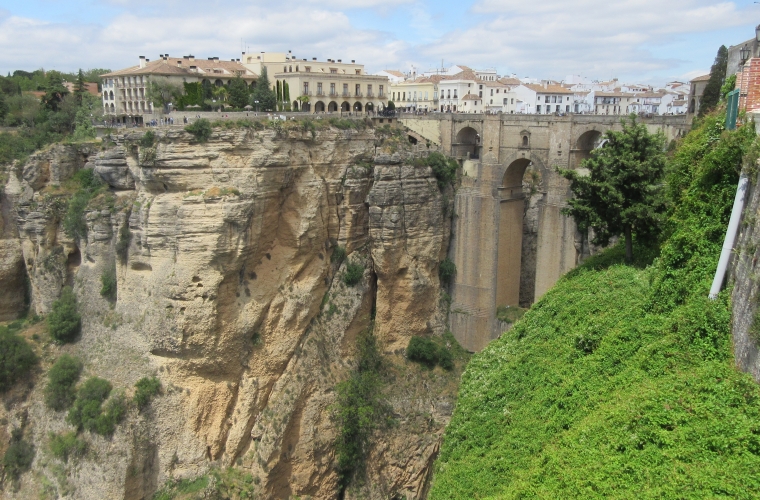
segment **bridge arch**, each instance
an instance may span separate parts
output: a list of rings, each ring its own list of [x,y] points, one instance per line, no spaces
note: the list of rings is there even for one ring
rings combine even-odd
[[[588,130],[584,130],[576,136],[571,144],[571,156],[570,169],[578,169],[584,160],[590,158],[592,152],[599,144],[602,138],[603,134],[607,130],[598,130],[596,128]]]
[[[459,158],[464,158],[468,157],[476,160],[479,156],[479,148],[481,141],[481,137],[480,133],[477,129],[470,126],[464,126],[458,130],[454,141],[452,145],[452,155]]]
[[[537,232],[526,226],[526,213],[531,204],[531,199],[544,191],[544,181],[549,174],[544,162],[535,155],[515,154],[504,163],[505,166],[501,172],[501,184],[498,188],[499,198],[499,220],[495,307],[526,305],[533,302],[535,293]]]

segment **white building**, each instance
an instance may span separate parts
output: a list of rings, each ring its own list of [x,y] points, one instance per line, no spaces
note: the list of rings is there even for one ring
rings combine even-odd
[[[403,73],[397,70],[382,70],[373,74],[376,76],[382,76],[386,77],[389,81],[391,85],[397,84],[402,82],[406,80],[407,76]]]
[[[532,114],[542,114],[571,113],[574,105],[574,91],[558,85],[545,82],[542,84],[524,84],[512,89],[516,97],[520,102],[517,112]]]

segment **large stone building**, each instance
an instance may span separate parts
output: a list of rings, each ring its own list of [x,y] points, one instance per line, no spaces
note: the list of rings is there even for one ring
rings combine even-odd
[[[163,110],[155,108],[153,103],[148,98],[148,90],[151,80],[158,78],[165,79],[176,84],[200,82],[205,86],[219,86],[228,85],[235,77],[240,77],[250,86],[254,85],[257,75],[250,71],[237,60],[225,61],[218,58],[198,59],[191,55],[173,59],[167,54],[162,54],[155,62],[140,56],[138,65],[102,75],[102,97],[104,113],[123,123],[142,123],[147,115],[152,118]]]
[[[243,53],[241,61],[245,68],[258,76],[266,66],[268,78],[273,87],[287,82],[289,90],[288,104],[292,110],[316,113],[340,111],[345,112],[372,112],[384,109],[388,100],[389,82],[386,76],[367,74],[362,64],[357,64],[354,59],[350,63],[331,59],[320,61],[316,59],[297,58],[291,53]]]

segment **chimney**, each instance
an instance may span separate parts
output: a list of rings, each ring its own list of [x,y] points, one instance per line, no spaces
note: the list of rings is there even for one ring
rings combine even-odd
[[[338,59],[337,62],[340,63],[343,61],[340,59]]]
[[[139,56],[139,66],[140,68],[144,68],[146,65],[146,60],[145,56]]]
[[[548,88],[548,82],[546,81],[541,82],[543,83],[543,86],[545,89]]]
[[[188,58],[190,62],[194,62],[195,60],[195,59],[194,55],[189,55]]]
[[[180,67],[182,67],[182,60],[178,60],[177,62],[177,66]]]
[[[219,57],[214,57],[213,60],[215,61],[219,61]]]
[[[355,64],[355,60],[351,60],[351,63],[354,64]]]
[[[318,59],[315,57],[313,57],[312,60],[315,61]]]

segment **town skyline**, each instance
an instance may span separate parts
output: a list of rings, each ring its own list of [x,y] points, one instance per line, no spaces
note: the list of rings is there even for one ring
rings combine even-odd
[[[434,67],[462,64],[477,68],[493,68],[502,75],[561,80],[572,74],[592,79],[652,83],[689,79],[708,72],[719,46],[737,44],[752,36],[760,13],[760,6],[747,1],[713,3],[700,0],[679,0],[666,5],[647,0],[606,5],[598,0],[584,0],[570,4],[550,0],[528,8],[519,2],[486,0],[465,3],[394,0],[383,2],[377,0],[306,2],[280,2],[276,6],[260,3],[227,2],[179,3],[173,0],[156,5],[139,0],[127,3],[120,0],[66,2],[66,6],[40,0],[18,3],[0,0],[0,72],[39,69],[69,71],[98,67],[116,69],[131,66],[139,54],[155,59],[159,54],[213,56],[230,60],[244,51],[288,52],[304,58],[358,60],[372,73],[385,69],[425,71]]]

